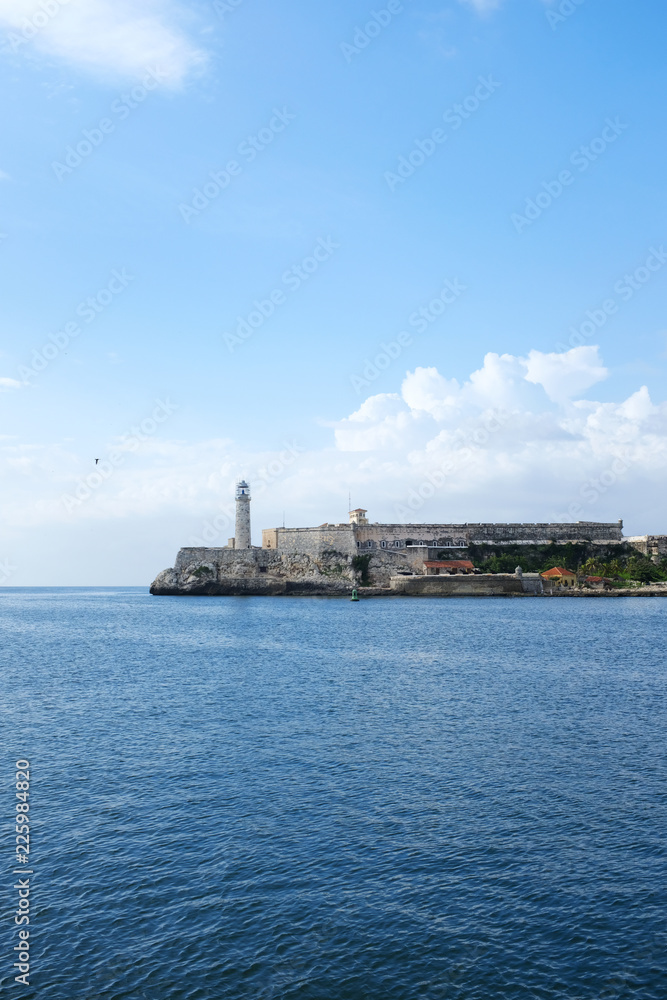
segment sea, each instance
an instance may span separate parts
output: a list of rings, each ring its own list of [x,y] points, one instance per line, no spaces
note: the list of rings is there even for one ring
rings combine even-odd
[[[4,589],[0,591],[2,898],[0,977],[3,997],[48,1000],[514,1000],[663,1000],[667,997],[667,697],[667,601],[655,599],[470,599],[158,598],[139,588],[81,589]],[[16,762],[29,762],[29,862],[17,868],[14,831]],[[29,982],[15,982],[17,955],[27,956],[21,930],[29,930]],[[28,878],[29,924],[18,925],[19,885]]]

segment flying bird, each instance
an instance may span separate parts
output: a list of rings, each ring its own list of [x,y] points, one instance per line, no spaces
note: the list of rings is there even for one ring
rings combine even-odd
[[[95,461],[96,466],[99,462],[99,460],[97,457],[95,460]]]

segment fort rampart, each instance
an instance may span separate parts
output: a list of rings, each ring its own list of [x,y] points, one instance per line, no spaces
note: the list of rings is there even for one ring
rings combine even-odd
[[[494,596],[509,596],[542,595],[543,591],[542,581],[538,574],[525,574],[521,576],[506,574],[481,574],[474,576],[430,576],[396,577],[391,578],[390,585],[392,591],[406,596],[439,597]]]
[[[667,556],[667,536],[646,535],[640,536],[627,537],[625,541],[634,547],[642,554],[650,558],[656,563]]]
[[[312,528],[284,528],[268,529],[263,532],[263,548],[318,556],[329,549],[351,556],[362,549],[400,549],[414,545],[427,545],[433,548],[463,549],[470,544],[546,544],[550,542],[582,542],[620,543],[623,539],[623,521],[609,523],[581,522],[573,524],[546,523],[530,524],[517,523],[503,524],[376,524],[324,525]]]

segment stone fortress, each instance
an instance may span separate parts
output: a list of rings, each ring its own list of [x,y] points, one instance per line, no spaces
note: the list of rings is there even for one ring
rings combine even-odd
[[[441,560],[466,560],[469,545],[489,544],[502,545],[590,542],[606,552],[613,546],[628,543],[655,561],[667,555],[667,536],[623,537],[623,521],[609,523],[579,522],[572,524],[382,524],[369,522],[366,509],[350,510],[348,523],[327,523],[311,528],[274,528],[262,530],[262,548],[251,545],[251,489],[243,479],[236,486],[236,534],[224,548],[181,548],[174,567],[159,574],[150,589],[156,595],[236,594],[275,595],[279,594],[312,595],[345,594],[360,583],[404,593],[435,593],[436,582],[442,591],[442,578],[429,582],[423,580]],[[507,592],[527,593],[538,592],[537,574],[517,574]],[[496,581],[491,574],[485,577],[491,593],[499,592],[500,573]],[[479,576],[465,585],[479,591],[482,582]]]

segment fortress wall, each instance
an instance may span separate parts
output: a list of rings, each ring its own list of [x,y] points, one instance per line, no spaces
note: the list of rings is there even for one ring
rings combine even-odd
[[[279,529],[262,529],[262,549],[269,549],[278,550],[278,533]]]
[[[422,596],[445,597],[522,595],[527,592],[520,579],[514,575],[498,575],[417,577],[393,577],[390,584],[392,591],[410,596]]]
[[[648,548],[648,542],[649,536],[633,536],[626,539],[628,543],[643,555],[648,556],[649,553]]]
[[[643,536],[635,536],[626,538],[625,541],[631,545],[642,554],[652,559],[655,563],[659,563],[663,558],[667,557],[667,536],[663,535],[656,536],[647,535]]]
[[[423,574],[426,555],[425,549],[405,548],[399,549],[384,549],[378,548],[357,550],[356,554],[370,557],[368,563],[368,575],[371,585],[377,587],[389,587],[391,577],[400,573],[411,574]]]
[[[352,527],[348,525],[327,525],[322,527],[310,528],[297,528],[293,529],[281,528],[275,529],[278,551],[285,552],[298,553],[317,558],[328,552],[332,551],[345,556],[352,556],[357,554]],[[267,535],[268,540],[272,540],[272,535]]]
[[[551,541],[565,542],[589,540],[593,541],[622,542],[622,521],[612,523],[580,522],[573,524],[552,524],[548,523],[532,524],[436,524],[426,525],[398,524],[392,525],[376,524],[354,527],[355,540],[361,543],[361,549],[370,540],[380,546],[384,540],[389,548],[394,548],[397,541],[403,546],[406,541],[423,542],[442,547],[462,547],[470,543],[547,543]]]
[[[404,547],[407,540],[418,542],[435,542],[436,546],[445,547],[455,546],[460,548],[468,545],[468,533],[465,526],[383,524],[375,525],[354,526],[355,541],[361,542],[361,549],[368,540],[376,542],[379,548],[382,541],[387,543],[387,549]],[[400,543],[397,547],[394,542]]]
[[[217,574],[239,576],[254,576],[262,569],[271,573],[282,566],[282,561],[279,553],[261,549],[197,548],[186,548],[179,549],[174,568],[177,573],[184,573],[208,566],[214,569]]]
[[[549,523],[531,524],[483,524],[467,525],[470,541],[478,543],[489,542],[530,542],[543,543],[551,541],[559,542],[596,541],[607,542],[612,541],[621,542],[623,538],[622,531],[623,525],[622,521],[612,523],[580,522],[572,524],[553,524]]]

